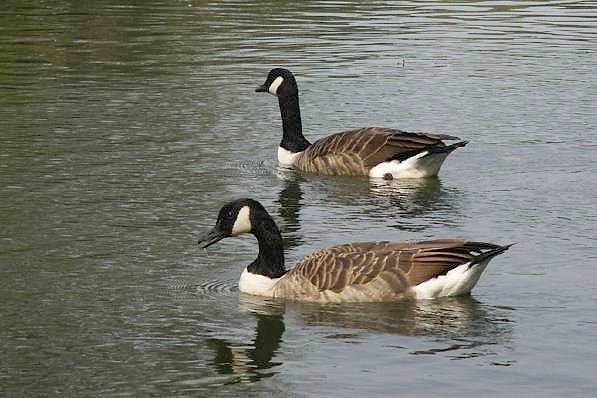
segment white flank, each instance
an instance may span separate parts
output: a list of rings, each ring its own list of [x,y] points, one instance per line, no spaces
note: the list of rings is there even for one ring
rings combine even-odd
[[[245,206],[240,209],[232,229],[232,236],[237,236],[244,233],[249,233],[252,228],[250,218],[250,208],[247,206]]]
[[[285,166],[291,166],[295,163],[296,159],[297,156],[303,152],[300,152],[294,153],[281,147],[278,147],[278,159],[279,163]]]
[[[370,170],[369,176],[373,178],[384,178],[387,174],[391,174],[393,178],[420,178],[436,176],[448,153],[440,153],[427,156],[428,152],[426,151],[420,153],[401,162],[397,160],[388,161],[378,164]]]
[[[477,264],[469,268],[469,263],[457,267],[453,269],[446,274],[426,281],[419,284],[412,288],[415,294],[416,299],[428,299],[449,296],[456,296],[470,293],[472,289],[478,281],[481,275],[485,269],[489,261],[489,259],[481,263]]]
[[[280,85],[283,83],[284,79],[280,76],[278,76],[271,84],[268,89],[269,93],[273,95],[277,95],[277,91]]]
[[[254,274],[249,272],[246,267],[240,277],[239,284],[239,291],[246,293],[261,296],[265,296],[269,297],[273,296],[273,289],[276,284],[280,278],[273,279],[262,275]]]

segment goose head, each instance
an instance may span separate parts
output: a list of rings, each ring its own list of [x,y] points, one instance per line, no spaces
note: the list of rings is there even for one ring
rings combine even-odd
[[[254,200],[246,198],[242,198],[227,203],[220,209],[215,226],[209,231],[201,236],[198,242],[201,248],[205,248],[227,237],[233,237],[252,232],[255,219],[264,209],[260,203]]]
[[[249,233],[255,236],[259,245],[259,252],[257,258],[245,269],[251,273],[260,275],[270,278],[278,278],[285,274],[283,246],[283,239],[274,221],[263,206],[254,199],[242,198],[227,203],[220,209],[215,226],[199,238],[198,244],[200,248],[206,248],[223,239]]]
[[[275,68],[270,71],[266,80],[262,85],[256,88],[255,92],[267,92],[276,96],[286,96],[296,94],[298,94],[298,89],[295,78],[289,70],[281,68]]]

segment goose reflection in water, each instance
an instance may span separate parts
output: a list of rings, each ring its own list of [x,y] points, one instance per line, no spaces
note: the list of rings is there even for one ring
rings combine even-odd
[[[272,360],[280,345],[282,335],[285,329],[282,314],[267,314],[254,312],[257,319],[255,339],[247,345],[235,344],[223,339],[211,338],[208,343],[215,351],[214,364],[219,374],[238,376],[232,382],[252,383],[264,378],[273,376],[275,372],[267,370],[282,364]]]
[[[276,202],[278,209],[278,215],[284,222],[280,225],[284,243],[284,248],[288,249],[299,246],[303,243],[302,237],[297,233],[300,229],[300,212],[302,205],[303,193],[300,186],[300,177],[289,175],[288,179],[283,177],[284,187],[279,193]]]
[[[380,220],[384,222],[400,217],[400,222],[388,226],[404,231],[415,232],[424,230],[431,225],[455,226],[462,217],[459,205],[463,200],[463,193],[457,188],[444,186],[439,178],[408,179],[387,181],[381,180],[367,180],[355,177],[313,176],[279,166],[276,172],[277,177],[285,184],[278,196],[279,214],[286,223],[294,231],[298,230],[299,211],[302,205],[302,197],[307,195],[311,204],[323,204],[333,211],[337,208],[355,220],[373,221]],[[416,218],[417,222],[408,222]],[[296,243],[300,243],[300,239],[296,238]]]
[[[323,304],[300,302],[284,302],[248,295],[241,294],[241,308],[260,316],[268,314],[282,322],[282,316],[297,323],[310,327],[317,326],[330,327],[336,330],[330,334],[326,332],[323,338],[357,340],[367,333],[381,333],[423,338],[417,340],[414,347],[403,347],[406,341],[400,341],[400,348],[406,348],[409,355],[431,355],[448,352],[451,359],[462,359],[488,356],[491,360],[489,364],[507,366],[511,364],[508,360],[502,361],[496,358],[498,351],[505,347],[507,352],[512,336],[512,330],[515,324],[510,315],[512,308],[486,306],[470,296],[464,296],[431,300],[407,301],[391,303],[357,303]],[[410,345],[413,340],[407,340]]]
[[[227,383],[252,383],[276,374],[275,368],[283,363],[275,358],[279,349],[285,329],[284,317],[299,325],[310,327],[325,327],[323,339],[354,341],[364,337],[364,332],[392,334],[403,336],[422,337],[415,342],[416,347],[404,347],[413,340],[399,340],[396,348],[405,349],[409,355],[431,355],[447,353],[450,359],[462,359],[484,357],[490,358],[489,365],[508,366],[512,363],[507,360],[500,360],[497,355],[500,348],[509,346],[514,324],[508,315],[512,309],[500,307],[488,307],[469,296],[432,300],[396,302],[398,303],[334,304],[296,303],[279,301],[240,293],[241,309],[252,313],[256,318],[255,337],[247,344],[233,343],[224,339],[210,338],[209,345],[215,350],[214,365],[219,374],[235,376]],[[328,328],[335,329],[330,334]]]

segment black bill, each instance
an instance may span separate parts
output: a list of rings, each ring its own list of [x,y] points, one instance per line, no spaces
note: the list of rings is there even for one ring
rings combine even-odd
[[[215,228],[205,233],[199,238],[198,243],[201,249],[206,248],[219,241],[227,237],[226,233]]]

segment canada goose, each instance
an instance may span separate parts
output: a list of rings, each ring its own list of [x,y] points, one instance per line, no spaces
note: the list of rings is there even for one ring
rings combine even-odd
[[[396,178],[416,178],[436,176],[446,156],[455,149],[466,145],[468,141],[460,141],[448,146],[441,140],[458,140],[457,137],[440,134],[412,133],[390,128],[368,127],[334,134],[316,141],[312,144],[303,136],[300,112],[298,87],[294,76],[288,69],[276,68],[270,71],[265,83],[257,88],[255,92],[267,92],[278,97],[283,127],[283,136],[278,149],[278,160],[282,165],[291,166],[303,171],[333,175],[365,175],[375,178],[391,179]]]
[[[478,280],[491,258],[507,250],[509,246],[453,239],[448,239],[407,243],[403,242],[363,242],[347,244],[319,250],[299,260],[295,267],[287,271],[284,265],[283,243],[281,235],[274,221],[263,206],[255,200],[243,198],[228,203],[221,208],[214,228],[199,239],[199,246],[205,248],[224,238],[249,233],[257,238],[259,250],[256,260],[246,267],[239,280],[239,291],[249,294],[300,301],[332,302],[353,301],[371,302],[390,301],[406,298],[424,299],[445,296],[455,296],[469,293]]]

